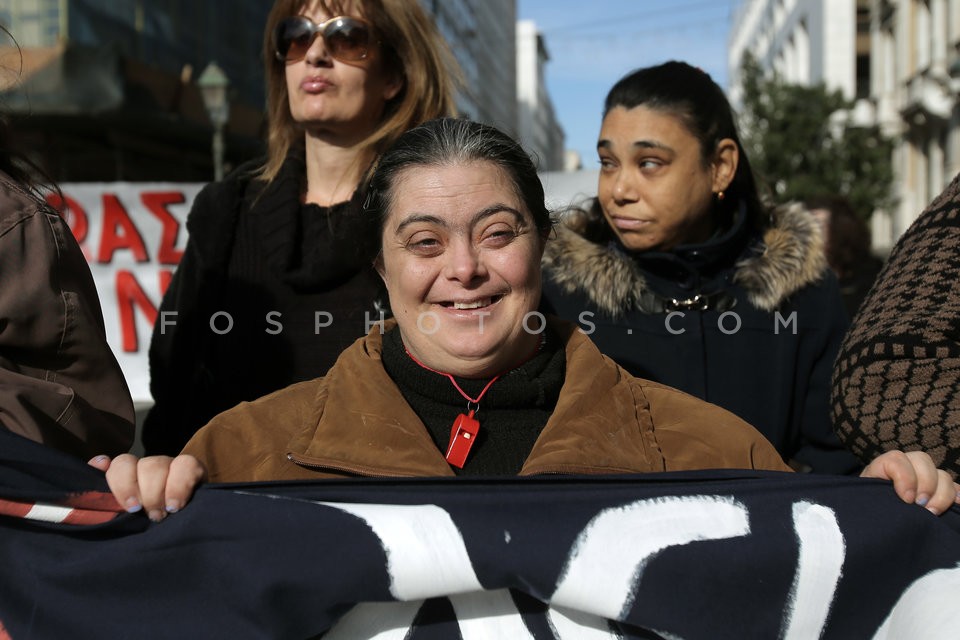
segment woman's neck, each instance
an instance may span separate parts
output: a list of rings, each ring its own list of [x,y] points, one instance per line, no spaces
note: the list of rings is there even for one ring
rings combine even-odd
[[[481,400],[481,404],[493,402],[493,406],[503,406],[507,396],[503,394],[508,388],[514,393],[519,386],[533,385],[539,392],[528,389],[524,394],[543,395],[544,389],[550,389],[545,397],[559,392],[563,382],[564,361],[562,341],[552,333],[541,342],[537,349],[509,370],[479,378],[456,376],[425,366],[412,357],[404,344],[402,335],[397,327],[384,333],[382,357],[384,366],[391,377],[406,395],[411,392],[435,402],[441,402],[462,409],[465,405],[464,392],[474,398],[483,393],[485,387],[489,387],[489,392]],[[549,362],[551,383],[545,387],[532,381],[542,375]],[[531,399],[525,395],[522,403],[508,402],[511,406],[518,407],[527,406]],[[514,375],[521,371],[523,375]]]
[[[357,188],[367,167],[372,159],[370,151],[357,145],[344,145],[324,138],[307,135],[306,142],[306,185],[305,202],[326,206],[349,200]]]
[[[528,339],[508,350],[510,355],[499,359],[485,359],[477,361],[446,357],[432,358],[427,354],[418,354],[411,350],[410,343],[403,339],[404,349],[407,355],[419,366],[438,374],[466,380],[484,381],[493,379],[517,368],[524,364],[541,351],[544,340],[544,333],[535,334],[529,333],[524,334]]]

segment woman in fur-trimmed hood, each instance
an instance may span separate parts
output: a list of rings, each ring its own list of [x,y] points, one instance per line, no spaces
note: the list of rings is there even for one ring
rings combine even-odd
[[[704,72],[679,61],[634,71],[619,81],[607,96],[598,147],[601,166],[597,197],[588,207],[567,213],[544,257],[543,309],[577,322],[603,352],[633,373],[683,390],[733,411],[759,429],[796,468],[835,473],[855,472],[858,463],[833,434],[828,403],[831,367],[848,324],[835,278],[828,269],[819,231],[808,211],[795,204],[770,209],[761,205],[752,171],[737,132],[732,110],[720,87]]]

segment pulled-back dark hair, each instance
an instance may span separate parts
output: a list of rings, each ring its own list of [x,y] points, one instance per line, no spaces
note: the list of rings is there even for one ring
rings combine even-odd
[[[736,143],[739,153],[739,162],[732,182],[726,190],[724,200],[716,203],[718,216],[727,221],[741,201],[746,205],[749,220],[758,226],[763,223],[764,215],[752,169],[738,133],[734,112],[721,87],[705,72],[684,62],[670,61],[659,65],[638,69],[621,78],[610,90],[604,104],[604,117],[617,106],[630,110],[640,105],[658,112],[676,117],[699,142],[703,166],[708,166],[714,158],[714,153],[720,140],[728,138]]]
[[[439,118],[426,122],[403,133],[381,157],[370,180],[365,208],[366,214],[378,217],[378,238],[382,238],[398,176],[405,170],[412,167],[457,165],[478,162],[489,162],[500,168],[509,179],[517,195],[529,211],[540,234],[545,237],[552,229],[552,221],[545,203],[543,187],[533,161],[518,143],[495,127],[460,118]]]

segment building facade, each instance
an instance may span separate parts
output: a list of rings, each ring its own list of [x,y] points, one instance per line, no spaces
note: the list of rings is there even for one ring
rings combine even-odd
[[[728,73],[731,100],[738,105],[742,94],[740,87],[740,66],[747,51],[751,52],[764,69],[776,70],[786,82],[807,85],[823,83],[832,89],[839,89],[848,100],[858,97],[857,58],[856,0],[745,0],[741,5],[731,30],[728,55]]]
[[[855,99],[854,122],[877,126],[896,142],[893,156],[895,205],[891,211],[876,211],[872,220],[874,247],[883,250],[889,248],[930,201],[939,193],[960,169],[960,0],[745,0],[731,31],[728,61],[731,81],[730,93],[736,104],[740,96],[739,68],[746,50],[752,51],[765,69],[776,69],[786,81],[801,84],[825,83],[829,89],[840,89],[848,99]]]
[[[898,178],[899,202],[889,221],[890,235],[899,236],[931,200],[938,195],[960,170],[960,0],[870,0],[871,22],[870,32],[873,76],[871,102],[876,122],[899,141],[894,157],[894,171]]]
[[[518,21],[516,29],[517,54],[516,58],[518,117],[518,138],[525,148],[537,161],[541,171],[560,171],[565,167],[564,134],[558,120],[545,81],[545,69],[549,56],[544,40],[533,21]]]
[[[226,127],[226,160],[228,168],[262,151],[263,122],[262,29],[270,4],[256,1],[128,0],[121,2],[106,0],[0,0],[0,21],[11,33],[22,50],[23,72],[15,85],[2,96],[4,109],[11,113],[20,142],[57,182],[107,181],[208,180],[213,174],[211,125],[195,82],[208,63],[216,61],[229,78],[230,119]],[[10,67],[17,52],[8,45],[4,50]]]
[[[516,49],[515,44],[516,0],[420,0],[425,8],[433,15],[439,29],[450,45],[464,75],[464,85],[458,95],[458,108],[462,116],[494,125],[513,135],[516,134],[517,112],[517,97],[515,67]]]
[[[14,78],[17,62],[8,82],[0,85],[4,107],[14,115],[22,143],[57,181],[200,181],[212,178],[211,127],[195,83],[207,64],[215,60],[230,80],[230,120],[225,128],[227,168],[262,152],[264,128],[263,27],[272,2],[257,0],[0,0],[0,23],[9,29],[24,53],[22,78]],[[456,101],[462,114],[497,126],[518,136],[516,56],[516,0],[420,0],[433,16],[464,72],[465,81]],[[9,42],[0,54],[19,55]]]

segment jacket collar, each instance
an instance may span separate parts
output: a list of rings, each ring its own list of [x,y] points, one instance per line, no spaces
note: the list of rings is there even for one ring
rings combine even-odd
[[[632,254],[616,241],[602,243],[590,238],[589,230],[605,224],[599,214],[581,210],[569,214],[558,227],[556,237],[547,244],[543,262],[548,275],[567,293],[582,292],[605,313],[616,316],[643,305],[642,301],[660,293],[656,291],[658,279],[692,278],[696,282],[700,276],[725,267],[732,268],[732,281],[743,289],[750,303],[764,311],[773,311],[792,294],[821,278],[827,266],[819,228],[809,212],[798,204],[792,203],[771,209],[769,224],[759,237],[752,239],[742,212],[729,230],[699,245],[682,246],[669,253],[651,253]],[[694,282],[691,290],[700,285]]]
[[[315,419],[288,444],[288,458],[301,466],[350,475],[404,477],[454,476],[448,464],[381,364],[382,340],[378,327],[345,351],[319,387],[314,402]],[[662,471],[664,462],[644,429],[637,429],[637,402],[619,367],[604,359],[594,345],[572,325],[550,319],[565,346],[567,374],[558,404],[522,469],[521,475],[552,473],[617,473]],[[396,325],[388,320],[387,331]]]

